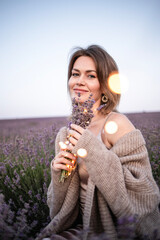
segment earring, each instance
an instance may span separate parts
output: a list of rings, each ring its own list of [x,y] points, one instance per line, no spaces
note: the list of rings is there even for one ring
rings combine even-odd
[[[101,101],[102,99],[102,102],[106,103],[108,100],[107,96],[105,94],[103,95]]]

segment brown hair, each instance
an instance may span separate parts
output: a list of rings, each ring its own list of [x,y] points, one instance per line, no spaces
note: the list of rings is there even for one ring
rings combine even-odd
[[[87,56],[92,58],[94,62],[96,67],[97,75],[100,85],[101,91],[107,96],[108,100],[105,106],[99,111],[103,114],[107,114],[112,111],[114,111],[119,102],[120,98],[120,94],[115,93],[111,91],[108,85],[108,79],[110,75],[114,73],[118,73],[118,67],[116,63],[112,57],[101,47],[97,45],[91,45],[86,48],[83,48],[79,47],[75,49],[76,51],[71,55],[69,64],[68,69],[68,82],[70,78],[74,64],[77,59],[82,56]],[[101,100],[101,105],[104,104]]]

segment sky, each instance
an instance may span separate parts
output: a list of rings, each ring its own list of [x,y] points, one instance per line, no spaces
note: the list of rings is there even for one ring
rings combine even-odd
[[[115,59],[120,71],[127,79],[129,83],[129,89],[122,95],[118,110],[123,113],[160,111],[160,45],[160,0],[84,0],[78,1],[74,0],[0,0],[0,106],[0,119],[32,118],[43,117],[68,116],[71,111],[71,105],[70,98],[67,91],[67,71],[70,55],[73,48],[78,46],[82,47],[86,47],[92,44],[97,44],[101,46]]]

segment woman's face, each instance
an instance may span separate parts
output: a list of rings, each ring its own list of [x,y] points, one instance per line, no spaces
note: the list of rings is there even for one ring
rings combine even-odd
[[[94,107],[96,106],[97,108],[100,104],[101,100],[101,93],[99,79],[98,81],[97,74],[95,64],[92,58],[87,56],[80,56],[75,62],[73,66],[71,76],[69,80],[69,87],[71,98],[78,98],[78,97],[80,93],[80,101],[83,102],[87,100],[88,100],[89,95],[92,93],[92,97],[95,101]]]

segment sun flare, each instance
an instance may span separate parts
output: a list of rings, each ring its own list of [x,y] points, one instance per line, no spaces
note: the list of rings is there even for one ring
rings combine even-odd
[[[64,150],[68,147],[67,146],[65,143],[61,142],[59,142],[59,145],[62,150]]]
[[[80,148],[79,150],[78,148],[77,154],[79,157],[84,158],[87,156],[87,152],[86,149],[82,148]]]
[[[108,84],[111,91],[115,93],[120,94],[124,93],[128,90],[129,84],[127,79],[124,75],[117,73],[113,73],[115,74],[111,74],[108,80]]]
[[[104,129],[105,127],[105,131],[110,134],[113,134],[117,132],[118,128],[117,124],[113,121],[110,121],[106,123]]]

